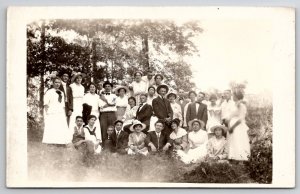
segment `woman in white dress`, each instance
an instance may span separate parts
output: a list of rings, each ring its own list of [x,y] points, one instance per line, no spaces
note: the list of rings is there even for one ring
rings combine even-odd
[[[101,139],[101,131],[99,118],[100,114],[99,109],[99,102],[100,98],[98,94],[96,94],[96,85],[93,83],[91,83],[88,88],[89,88],[89,92],[84,95],[83,100],[83,104],[86,104],[92,107],[90,115],[94,115],[96,117],[95,122],[95,124],[96,128],[100,130],[100,141]]]
[[[93,153],[98,154],[100,153],[102,149],[101,146],[102,141],[101,138],[101,132],[100,128],[97,127],[95,121],[96,123],[96,119],[97,119],[95,115],[89,115],[87,119],[88,120],[88,124],[83,128],[84,130],[84,135],[89,153]]]
[[[133,97],[129,97],[128,100],[128,105],[126,109],[125,113],[122,119],[123,123],[124,122],[123,124],[124,128],[123,126],[124,131],[128,132],[126,133],[131,133],[130,129],[130,125],[131,126],[133,122],[136,117],[137,109],[138,111],[139,106],[136,106],[136,99]]]
[[[204,160],[207,154],[207,148],[208,136],[206,131],[204,130],[205,124],[204,122],[200,120],[194,119],[195,120],[191,120],[188,124],[191,129],[189,131],[188,136],[189,148],[187,152],[179,152],[178,155],[179,155],[181,160],[186,164],[192,163],[196,163],[200,162]]]
[[[84,90],[85,90],[82,84],[81,85],[82,79],[85,75],[86,74],[79,73],[77,74],[75,74],[72,78],[72,82],[73,82],[70,86],[72,90],[73,100],[73,110],[72,114],[70,118],[70,122],[69,127],[72,131],[73,130],[75,125],[76,116],[82,116],[83,104]]]
[[[179,157],[185,153],[188,146],[188,139],[186,130],[180,127],[179,128],[180,120],[176,118],[171,121],[171,127],[173,131],[170,135],[170,139],[172,140],[172,144],[173,150],[175,154],[175,155],[179,156]]]
[[[147,93],[147,84],[143,81],[142,80],[142,72],[139,71],[134,74],[135,81],[132,82],[132,84],[133,94],[136,100],[137,105],[141,104],[140,103],[140,94]]]
[[[210,103],[208,103],[207,110],[208,114],[208,119],[206,127],[208,132],[208,136],[210,139],[213,135],[213,132],[211,132],[211,128],[215,126],[217,124],[215,123],[221,124],[221,107],[218,103],[217,105],[217,95],[213,94],[211,94],[209,98]]]
[[[233,101],[234,99],[236,105],[235,108],[230,117],[229,125],[228,142],[228,159],[240,161],[246,161],[250,155],[250,141],[248,135],[248,127],[246,124],[245,118],[247,113],[247,109],[245,104],[243,101],[244,95],[242,91],[240,90],[236,90],[233,94]]]
[[[208,140],[207,149],[208,150],[207,157],[208,161],[221,162],[227,161],[228,153],[228,149],[226,137],[227,129],[226,127],[218,123],[215,123],[215,126],[212,126],[210,130],[214,135],[213,137]]]
[[[128,97],[126,95],[129,91],[127,87],[125,86],[120,86],[115,89],[115,93],[119,96],[116,98],[116,102],[117,112],[116,111],[117,120],[122,120],[123,117],[126,111],[126,109],[128,105]]]
[[[134,120],[132,125],[129,129],[133,132],[129,135],[128,140],[128,154],[130,155],[141,154],[146,156],[148,153],[148,149],[145,143],[145,138],[146,140],[147,135],[142,132],[146,127],[146,125],[137,120]]]
[[[154,78],[155,83],[152,85],[155,89],[156,91],[157,89],[157,87],[162,84],[163,84],[163,75],[161,74],[156,74]]]
[[[169,92],[169,95],[168,93],[167,98],[170,102],[171,107],[173,111],[173,115],[172,116],[173,119],[178,118],[180,121],[180,125],[178,126],[182,126],[183,123],[182,119],[183,121],[181,106],[177,103],[176,103],[175,99],[176,101],[177,96],[175,92]]]
[[[45,121],[45,126],[44,131],[43,138],[42,142],[48,144],[66,144],[71,143],[73,132],[73,131],[68,128],[65,112],[65,98],[64,94],[59,88],[61,84],[61,80],[58,78],[54,78],[54,81],[53,88],[48,90],[45,95],[44,99]]]

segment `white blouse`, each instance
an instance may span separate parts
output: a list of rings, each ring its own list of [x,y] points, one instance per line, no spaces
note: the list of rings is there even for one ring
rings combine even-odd
[[[84,94],[84,87],[80,84],[78,85],[74,83],[70,84],[70,86],[72,90],[73,99],[74,98],[83,98]]]
[[[199,131],[195,132],[193,131],[188,134],[188,140],[191,147],[194,145],[194,146],[198,147],[203,144],[207,144],[208,140],[208,136],[206,131],[200,129]]]
[[[64,107],[65,107],[64,93],[63,92],[59,90],[57,90],[61,92],[62,98],[61,102],[58,101],[59,96],[60,95],[56,93],[56,89],[52,88],[47,91],[44,97],[44,105],[47,105],[48,107],[47,114],[51,114],[60,113],[65,111]]]
[[[99,96],[98,94],[94,94],[88,93],[84,95],[83,99],[83,103],[85,103],[91,106],[92,106],[92,111],[98,111],[99,105]]]
[[[144,81],[140,81],[139,83],[135,81],[133,83],[132,81],[133,92],[135,96],[136,94],[137,93],[147,93],[147,85]]]
[[[128,103],[128,97],[126,96],[125,95],[122,99],[120,96],[116,98],[116,106],[119,107],[127,107]]]

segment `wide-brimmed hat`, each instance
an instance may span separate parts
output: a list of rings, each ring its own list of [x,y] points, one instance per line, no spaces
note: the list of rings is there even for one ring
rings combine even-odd
[[[190,130],[192,130],[192,126],[194,122],[198,122],[200,124],[200,128],[203,129],[205,126],[205,124],[202,120],[194,119],[190,121],[189,120],[188,125]]]
[[[222,133],[224,137],[225,135],[226,137],[227,127],[218,123],[216,124],[212,127],[211,126],[210,130],[213,134],[217,128],[218,128],[222,129]]]
[[[118,86],[113,90],[117,93],[119,93],[119,91],[120,89],[124,89],[126,94],[127,92],[128,94],[129,90],[128,87],[124,86],[120,85],[122,86]]]
[[[168,93],[169,89],[169,87],[167,85],[163,84],[162,84],[157,87],[157,91],[158,93],[161,88],[165,88],[166,89],[166,93]]]
[[[138,120],[134,120],[132,126],[130,127],[130,131],[134,131],[134,127],[137,125],[141,125],[142,126],[142,130],[146,128],[146,125]]]
[[[170,91],[167,95],[168,100],[170,96],[173,95],[175,96],[175,99],[178,97],[175,91]]]
[[[104,89],[106,85],[110,85],[112,88],[113,86],[114,85],[110,82],[108,81],[106,81],[103,83],[103,87]]]
[[[81,76],[82,78],[86,77],[86,74],[80,72],[75,74],[74,74],[71,80],[71,82],[74,82],[77,78],[77,77]]]

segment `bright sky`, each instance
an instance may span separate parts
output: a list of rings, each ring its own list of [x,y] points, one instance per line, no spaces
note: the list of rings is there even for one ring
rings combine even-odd
[[[262,20],[230,20],[202,21],[201,26],[204,31],[196,40],[196,44],[198,45],[200,57],[193,57],[188,59],[192,65],[193,79],[198,89],[203,90],[213,87],[220,89],[224,89],[227,88],[230,81],[241,81],[246,80],[248,81],[247,92],[252,93],[258,93],[265,91],[272,92],[272,64],[271,51],[273,46],[270,22],[269,23]]]

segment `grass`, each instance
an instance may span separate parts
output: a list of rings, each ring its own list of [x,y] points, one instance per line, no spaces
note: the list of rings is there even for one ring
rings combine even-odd
[[[42,132],[40,123],[34,122],[34,118],[29,118],[28,123],[28,171],[30,180],[51,181],[90,181],[103,182],[107,181],[132,182],[169,182],[192,183],[253,183],[258,182],[267,183],[271,183],[272,179],[272,160],[268,160],[263,164],[258,163],[249,165],[225,163],[217,164],[206,163],[186,165],[176,159],[161,155],[152,155],[147,157],[141,156],[116,155],[104,154],[86,159],[74,148],[65,148],[53,146],[48,146],[41,143]],[[252,151],[261,152],[262,141],[264,145],[263,148],[272,147],[272,107],[261,108],[249,107],[246,120],[249,127],[249,133],[252,144]],[[256,169],[260,169],[259,174],[264,177],[256,178],[257,174],[255,174]],[[268,170],[261,166],[267,164],[270,164]],[[250,161],[260,161],[256,157]]]

